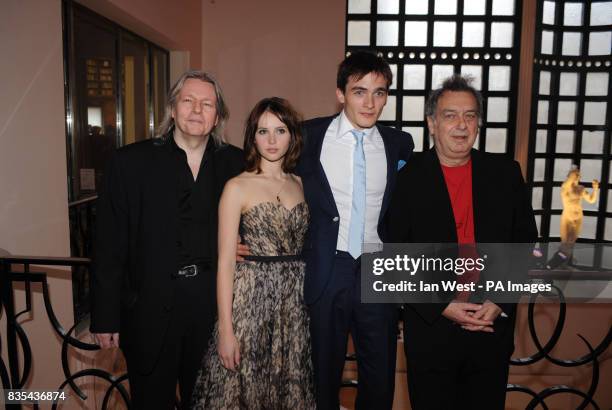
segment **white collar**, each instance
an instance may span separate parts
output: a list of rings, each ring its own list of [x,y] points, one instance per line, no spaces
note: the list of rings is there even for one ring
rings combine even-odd
[[[338,131],[336,135],[336,139],[340,139],[348,134],[352,131],[356,129],[352,124],[346,115],[343,109],[339,116]],[[375,124],[373,127],[361,130],[364,134],[364,139],[369,138],[372,134],[376,126]]]

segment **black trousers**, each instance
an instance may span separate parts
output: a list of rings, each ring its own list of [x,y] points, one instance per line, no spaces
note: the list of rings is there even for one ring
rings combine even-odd
[[[317,410],[339,409],[339,392],[345,360],[349,331],[352,335],[356,353],[358,370],[358,390],[356,402],[356,409],[391,409],[393,401],[394,393],[397,340],[397,310],[394,305],[380,304],[363,304],[360,300],[360,263],[345,252],[339,252],[335,259],[332,278],[322,296],[313,304],[309,306],[311,321],[311,333]]]
[[[406,307],[402,315],[404,322],[404,345],[407,362],[407,373],[409,393],[412,409],[417,410],[446,410],[451,409],[464,410],[504,410],[510,358],[514,348],[514,318],[498,318],[494,324],[495,333],[473,332],[464,330],[444,317],[440,317],[433,325],[426,324],[411,308]]]
[[[147,374],[138,373],[135,366],[130,366],[130,351],[124,351],[128,369],[132,408],[139,410],[163,410],[174,409],[177,400],[176,393],[178,380],[180,396],[180,408],[188,408],[198,372],[202,366],[202,359],[209,343],[216,316],[216,291],[213,276],[214,272],[209,271],[190,278],[177,278],[175,301],[159,358],[152,372]]]

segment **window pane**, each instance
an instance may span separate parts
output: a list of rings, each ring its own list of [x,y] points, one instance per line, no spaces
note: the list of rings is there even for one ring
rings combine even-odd
[[[125,34],[121,36],[122,86],[124,91],[122,97],[122,128],[124,144],[128,144],[151,137],[150,132],[150,117],[149,108],[146,103],[149,99],[149,64],[148,45],[144,40]]]
[[[580,237],[586,239],[595,239],[596,235],[596,228],[597,218],[592,216],[584,216],[582,229]]]
[[[582,153],[589,154],[600,154],[603,152],[604,144],[604,131],[582,131]],[[609,203],[612,203],[612,197],[609,198]]]
[[[606,102],[585,102],[584,109],[584,116],[583,123],[589,125],[605,125]]]
[[[395,21],[377,21],[377,27],[376,44],[382,46],[398,46],[398,36],[399,22]]]
[[[505,153],[506,151],[507,130],[504,128],[487,128],[486,133],[486,151],[494,153]]]
[[[378,0],[377,5],[377,12],[380,14],[398,14],[399,12],[399,0]]]
[[[370,13],[371,9],[371,0],[349,0],[348,5],[348,12],[349,14],[353,13],[357,14],[358,13]]]
[[[543,158],[536,158],[534,162],[534,181],[538,182],[544,180],[545,170],[545,159]]]
[[[433,65],[432,70],[432,89],[435,89],[441,86],[443,81],[453,75],[453,65]]]
[[[550,93],[550,84],[551,76],[550,72],[545,71],[541,71],[540,73],[539,92],[540,95],[549,95]]]
[[[392,82],[390,86],[390,89],[397,89],[397,64],[389,64],[392,74]]]
[[[387,102],[383,110],[379,119],[382,121],[394,121],[396,118],[396,96],[388,96],[387,98]]]
[[[602,25],[607,25],[611,24],[612,18],[612,2],[608,1],[609,2],[597,2],[591,3],[590,26]]]
[[[370,45],[370,22],[364,21],[349,21],[347,31],[347,42],[349,46]]]
[[[496,22],[491,24],[491,47],[512,47],[513,43],[513,23],[500,22]]]
[[[486,4],[485,0],[470,0],[468,1],[464,1],[464,15],[484,15],[486,11]]]
[[[576,103],[572,101],[560,101],[558,104],[558,110],[557,123],[560,124],[572,125],[575,123],[576,107]]]
[[[423,90],[425,87],[425,65],[405,65],[404,69],[403,88],[407,90],[411,89],[416,90]]]
[[[544,1],[543,10],[543,17],[542,22],[545,24],[554,24],[555,14],[555,3],[552,1]]]
[[[508,98],[504,97],[489,97],[487,101],[488,101],[487,112],[487,122],[506,122],[508,119]]]
[[[578,91],[578,73],[572,72],[563,72],[560,74],[559,89],[559,95],[577,95]]]
[[[545,153],[546,151],[547,135],[547,131],[545,130],[537,130],[536,133],[536,141],[535,152],[538,153]]]
[[[537,119],[537,123],[540,124],[547,124],[548,122],[548,114],[549,102],[547,101],[539,101],[538,104]]]
[[[462,75],[471,77],[473,80],[472,84],[476,89],[481,90],[482,86],[482,66],[476,65],[463,65],[461,68]]]
[[[403,120],[408,121],[424,121],[424,97],[420,96],[404,96],[403,99],[402,116]]]
[[[414,150],[417,151],[423,151],[423,128],[421,127],[403,127],[402,130],[411,134],[415,146]]]
[[[489,69],[489,87],[488,87],[490,91],[509,91],[510,80],[511,66],[491,66]]]
[[[589,183],[595,179],[601,182],[602,164],[602,160],[581,159],[580,163],[581,181]]]
[[[570,130],[559,130],[557,133],[556,142],[556,146],[555,153],[572,153],[574,145],[574,131]]]
[[[492,15],[514,15],[514,0],[493,0],[492,11]]]
[[[589,55],[609,55],[611,51],[612,37],[612,32],[608,31],[606,32],[594,32],[590,33],[589,44]]]
[[[581,33],[571,32],[563,32],[562,54],[565,55],[576,56],[580,55],[581,49],[581,40],[582,36]]]
[[[428,13],[428,0],[406,0],[405,5],[405,14],[410,15],[408,14],[425,15]]]
[[[556,209],[554,210],[562,209],[562,201],[560,193],[560,187],[553,187],[552,189],[551,204],[551,209]]]
[[[564,181],[566,178],[568,173],[571,169],[572,163],[572,159],[555,159],[554,166],[554,181]]]
[[[457,0],[435,0],[435,4],[434,13],[441,15],[452,15],[456,14],[457,10]]]
[[[456,22],[442,22],[438,21],[434,23],[434,32],[433,45],[437,47],[451,47],[455,46]]]
[[[469,22],[467,23],[463,23],[463,30],[462,47],[484,47],[484,29],[485,27],[483,22]]]
[[[532,190],[532,207],[535,211],[536,210],[542,209],[543,187],[533,187]]]
[[[560,225],[560,215],[551,215],[550,222],[550,236],[553,237],[559,237]]]
[[[413,21],[406,21],[405,26],[405,35],[404,44],[407,46],[427,46],[427,22]]]
[[[548,31],[544,30],[543,32],[542,30],[541,47],[541,53],[544,54],[552,54],[553,50],[553,40],[554,34],[552,31]]]
[[[587,73],[585,95],[594,96],[603,96],[607,95],[608,89],[609,73],[598,73],[591,72]]]
[[[564,23],[562,23],[566,26],[582,26],[582,21],[583,7],[582,3],[577,3],[569,2],[565,3],[564,18]]]

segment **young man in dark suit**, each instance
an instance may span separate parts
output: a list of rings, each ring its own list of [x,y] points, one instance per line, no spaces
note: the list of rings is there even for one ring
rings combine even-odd
[[[483,115],[481,94],[464,78],[456,74],[444,82],[441,88],[433,91],[426,105],[427,125],[434,142],[434,149],[413,155],[404,169],[399,174],[396,188],[386,217],[389,243],[458,243],[464,245],[483,243],[504,243],[527,244],[536,241],[537,233],[534,216],[518,163],[501,154],[489,154],[473,149]],[[412,408],[416,410],[476,409],[503,410],[510,357],[514,348],[514,329],[516,305],[511,303],[495,303],[488,299],[476,303],[464,293],[456,296],[450,303],[426,304],[407,304],[402,314],[404,323],[404,346],[407,359],[409,392]]]
[[[396,308],[392,305],[360,303],[360,260],[363,244],[379,244],[383,242],[381,221],[389,202],[391,192],[395,184],[398,162],[407,159],[414,147],[410,134],[376,123],[386,103],[392,76],[389,66],[382,58],[367,52],[354,52],[341,63],[338,70],[336,95],[343,108],[340,113],[330,117],[313,119],[305,123],[305,145],[298,168],[311,216],[308,238],[304,250],[307,266],[304,295],[310,311],[317,408],[338,410],[339,394],[349,332],[356,350],[359,379],[356,409],[390,409],[393,402],[396,353]]]
[[[218,84],[210,75],[200,71],[191,71],[182,75],[170,91],[159,137],[126,146],[118,150],[109,165],[104,189],[98,206],[97,239],[92,275],[92,307],[91,330],[100,346],[104,348],[120,346],[127,360],[132,403],[135,409],[173,409],[178,379],[183,407],[187,407],[204,352],[208,344],[216,314],[217,206],[225,182],[243,170],[243,151],[222,142],[222,127],[229,115]]]

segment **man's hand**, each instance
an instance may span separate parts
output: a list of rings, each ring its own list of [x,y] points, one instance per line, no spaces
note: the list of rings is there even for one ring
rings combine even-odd
[[[492,326],[493,322],[482,317],[482,315],[477,316],[475,315],[483,309],[483,305],[453,301],[446,307],[442,313],[443,316],[452,321],[460,325],[467,330],[475,330],[489,332],[493,332]]]
[[[472,318],[481,320],[490,321],[492,324],[502,312],[502,309],[497,305],[487,300],[482,304],[480,309],[472,314]],[[462,329],[473,331],[477,331],[494,332],[493,328],[490,326],[477,326],[467,324],[469,325],[462,325]]]
[[[250,251],[248,246],[241,243],[241,239],[239,235],[238,234],[237,243],[238,243],[236,253],[236,261],[239,262],[243,262],[244,260],[243,256],[247,256],[250,255]]]
[[[96,342],[101,348],[105,349],[115,347],[119,347],[119,333],[94,333],[94,338]]]

